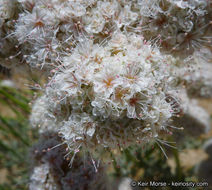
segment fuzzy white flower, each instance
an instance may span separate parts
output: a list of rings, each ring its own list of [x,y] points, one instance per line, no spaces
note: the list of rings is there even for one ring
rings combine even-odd
[[[190,85],[186,90],[193,96],[195,89],[202,96],[211,96],[211,49],[211,9],[210,2],[203,0],[184,1],[180,0],[89,0],[17,0],[20,6],[16,6],[16,1],[0,1],[0,61],[6,64],[11,61],[28,63],[32,67],[36,66],[45,69],[49,79],[43,96],[36,101],[33,107],[30,121],[33,127],[40,126],[40,134],[49,131],[58,132],[70,150],[76,153],[82,149],[94,153],[96,149],[109,148],[125,148],[140,142],[147,142],[160,138],[162,133],[167,133],[170,120],[175,116],[179,117],[180,105],[183,107],[185,114],[181,121],[186,118],[200,126],[205,126],[209,124],[194,116],[199,112],[204,113],[200,116],[208,121],[207,114],[192,101],[193,110],[187,103],[178,103],[175,92],[181,88],[181,84]],[[162,47],[159,52],[158,44]]]
[[[138,5],[140,5],[140,14],[143,16],[147,16],[152,18],[156,17],[159,12],[162,12],[162,10],[160,6],[160,1],[156,0],[138,0]]]
[[[65,124],[61,130],[61,134],[62,134],[64,138],[70,141],[83,140],[81,139],[92,137],[95,131],[96,125],[95,127],[95,122],[91,119],[89,115],[85,113],[79,114],[76,113],[76,114],[73,113]]]
[[[153,39],[162,46],[167,53],[172,53],[178,56],[185,57],[189,55],[192,55],[194,51],[198,51],[203,47],[207,47],[211,42],[210,22],[211,18],[210,13],[210,7],[209,2],[205,1],[180,1],[182,0],[173,1],[171,0],[167,1],[162,0],[158,1],[152,0],[147,2],[144,0],[140,2],[140,8],[150,10],[148,11],[141,12],[143,15],[142,22],[140,28],[146,39]]]
[[[117,17],[116,19],[115,17],[116,26],[117,24],[118,28],[120,28],[124,25],[125,26],[129,26],[133,24],[137,19],[138,17],[138,13],[134,12],[131,10],[131,6],[129,5],[125,5],[123,9],[121,9],[120,13]]]
[[[118,9],[118,5],[117,1],[107,2],[98,1],[97,4],[97,8],[98,8],[100,12],[102,12],[103,15],[109,18],[113,16],[117,10]]]
[[[178,113],[169,101],[167,101],[167,94],[172,88],[171,84],[174,77],[170,71],[167,57],[161,54],[157,48],[153,48],[138,35],[132,33],[126,34],[117,31],[105,46],[97,46],[92,40],[84,39],[69,56],[64,59],[63,68],[55,74],[49,83],[46,92],[46,98],[49,103],[49,110],[55,116],[55,121],[60,126],[57,130],[68,146],[70,150],[76,153],[82,148],[92,153],[97,149],[105,147],[112,148],[123,147],[127,147],[139,141],[147,142],[156,139],[161,131],[165,130],[169,120],[174,115]]]
[[[33,128],[39,127],[39,132],[42,133],[46,132],[47,131],[57,131],[57,127],[58,127],[55,121],[54,115],[49,112],[48,108],[49,108],[46,96],[43,96],[36,100],[36,101],[33,105],[32,109],[32,113],[30,117],[30,122]]]
[[[168,0],[171,2],[175,4],[179,7],[184,9],[188,8],[192,9],[196,12],[200,14],[204,14],[205,12],[205,10],[203,9],[205,9],[207,5],[207,1],[205,0],[190,0],[186,1],[182,0]],[[196,9],[197,8],[199,9]]]
[[[51,31],[53,26],[54,28],[57,23],[57,21],[54,14],[49,11],[45,9],[39,9],[36,7],[34,7],[32,13],[28,12],[24,13],[21,14],[16,25],[16,29],[15,34],[20,42],[22,43],[26,41],[32,41],[36,39],[40,36],[41,37],[45,36],[45,33]]]
[[[86,32],[90,33],[92,33],[90,34],[95,33],[93,34],[101,32],[103,29],[105,24],[105,20],[103,16],[98,10],[99,9],[92,9],[92,11],[88,13],[89,14],[85,17],[84,17],[83,21],[85,25],[85,28]]]
[[[58,14],[60,19],[66,18],[77,17],[83,16],[86,12],[86,7],[81,4],[80,2],[74,1],[66,1],[68,2],[61,3],[61,4],[58,8]]]

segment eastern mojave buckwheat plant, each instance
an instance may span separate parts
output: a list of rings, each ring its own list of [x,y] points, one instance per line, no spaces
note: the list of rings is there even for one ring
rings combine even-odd
[[[42,96],[34,106],[31,117],[31,120],[34,125],[40,125],[40,131],[43,132],[45,127],[57,131],[61,135],[71,151],[78,152],[81,147],[90,152],[102,147],[117,148],[119,147],[124,148],[136,143],[142,143],[159,138],[159,133],[168,132],[167,125],[171,117],[175,115],[179,112],[179,105],[173,96],[169,101],[169,93],[173,91],[172,82],[174,76],[170,75],[169,69],[170,65],[166,56],[162,56],[159,51],[143,41],[142,37],[135,34],[128,33],[128,35],[118,32],[113,34],[110,41],[104,47],[94,43],[93,40],[87,40],[80,42],[69,56],[65,57],[62,67],[56,72],[47,85],[44,96]],[[42,113],[46,113],[44,120],[40,120]]]
[[[209,115],[202,110],[201,117],[196,117],[197,110],[201,110],[195,103],[192,110],[189,102],[194,102],[189,98],[200,97],[212,97],[212,91],[212,67],[211,28],[212,24],[211,17],[212,3],[206,0],[111,0],[0,0],[0,63],[5,67],[16,69],[20,65],[44,71],[48,81],[43,87],[35,83],[35,88],[40,89],[42,94],[33,104],[30,119],[32,127],[38,127],[41,135],[51,132],[59,135],[62,140],[61,144],[66,144],[68,152],[72,157],[70,161],[71,165],[76,154],[80,152],[88,152],[96,170],[98,170],[94,160],[104,158],[103,150],[125,149],[131,146],[153,142],[157,143],[166,156],[161,144],[171,146],[168,142],[161,139],[167,134],[172,134],[174,129],[186,128],[189,122],[183,122],[187,119],[196,126],[205,129],[209,129]]]

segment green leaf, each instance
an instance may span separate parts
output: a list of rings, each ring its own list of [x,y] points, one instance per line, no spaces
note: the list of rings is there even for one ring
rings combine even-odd
[[[8,119],[6,119],[0,115],[0,120],[4,125],[5,126],[6,126],[9,132],[11,132],[12,135],[20,139],[25,145],[29,146],[29,144],[27,140],[23,138],[22,134],[18,133],[14,128],[14,126],[10,124],[11,123],[6,120]]]
[[[27,103],[24,102],[18,99],[14,96],[9,93],[8,92],[1,89],[0,90],[0,94],[4,95],[4,96],[10,100],[15,104],[24,110],[25,112],[30,113],[30,109]]]

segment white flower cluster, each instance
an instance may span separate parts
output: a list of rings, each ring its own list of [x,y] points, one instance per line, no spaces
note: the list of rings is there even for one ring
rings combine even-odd
[[[11,1],[7,0],[0,3],[0,26],[6,27],[7,34],[1,35],[0,44],[3,48],[0,51],[0,63],[1,61],[1,54],[8,55],[9,60],[4,61],[4,65],[8,66],[12,65],[16,66],[18,62],[27,63],[32,67],[47,68],[56,68],[62,64],[64,57],[75,49],[84,35],[94,40],[95,43],[103,43],[111,38],[112,35],[118,30],[142,34],[146,40],[149,40],[156,45],[161,46],[161,50],[169,54],[180,57],[181,67],[184,73],[188,70],[187,65],[183,59],[190,56],[193,58],[192,62],[198,59],[200,64],[207,59],[207,63],[210,63],[212,58],[211,48],[211,2],[206,0],[191,0],[187,1],[179,0],[98,0],[49,0],[45,1],[41,0],[15,0]],[[203,91],[200,95],[210,97],[210,86],[204,77],[196,78],[193,75],[190,82],[186,79],[189,85],[195,80],[197,84],[204,84],[204,90],[200,87],[194,91]],[[182,74],[179,80],[185,80]],[[11,63],[10,58],[15,60]],[[18,40],[18,45],[14,40]],[[8,34],[7,40],[4,39]]]
[[[131,33],[125,34],[122,32],[117,32],[112,37],[110,41],[104,46],[99,45],[88,39],[83,39],[69,56],[65,57],[62,65],[49,82],[46,89],[45,96],[40,99],[43,103],[34,106],[31,121],[35,124],[39,125],[41,120],[51,127],[54,126],[53,122],[60,123],[56,129],[68,145],[71,151],[77,152],[80,147],[91,152],[99,148],[109,147],[110,148],[127,147],[138,142],[148,142],[158,137],[159,133],[169,131],[166,127],[171,117],[179,112],[179,108],[176,104],[176,101],[168,100],[168,95],[172,88],[172,82],[174,79],[174,75],[170,75],[170,67],[171,65],[166,56],[162,55],[157,48],[153,48],[144,40],[142,36]],[[47,126],[41,124],[41,132]],[[44,116],[40,116],[45,108]],[[40,105],[41,109],[37,109]]]
[[[59,123],[57,124],[54,120],[54,115],[51,114],[48,110],[49,105],[48,104],[46,96],[41,96],[43,97],[38,98],[34,104],[32,108],[32,113],[30,117],[30,122],[32,126],[32,127],[36,128],[37,127],[39,128],[39,132],[41,133],[45,133],[47,131],[57,131]]]
[[[145,38],[153,40],[157,42],[167,53],[171,53],[178,56],[183,57],[183,58],[193,54],[193,52],[198,51],[203,48],[208,48],[211,43],[211,2],[206,0],[193,0],[189,1],[179,0],[140,0],[139,3],[142,8],[140,13],[143,17],[141,25],[141,30],[145,37]]]
[[[19,52],[14,56],[20,58],[21,62],[29,63],[33,67],[46,68],[49,79],[43,96],[35,102],[30,120],[33,126],[39,126],[41,134],[48,130],[57,132],[61,135],[71,151],[77,152],[80,147],[92,152],[96,149],[106,147],[113,148],[126,147],[139,142],[144,142],[159,138],[161,133],[167,132],[170,119],[180,111],[180,104],[175,96],[175,89],[179,89],[184,85],[192,86],[188,90],[193,97],[193,91],[201,91],[200,96],[211,96],[211,73],[208,68],[212,59],[211,46],[211,1],[203,0],[99,0],[23,0],[11,1],[7,0],[0,3],[0,27],[5,25],[4,23],[15,19],[11,27],[8,38],[15,38],[17,42],[16,48]],[[207,77],[197,69],[200,64],[204,74],[207,69]],[[14,16],[13,7],[16,7],[18,14]],[[158,46],[161,46],[160,52]]]
[[[50,67],[59,65],[64,55],[72,50],[80,39],[78,35],[82,32],[89,36],[97,41],[101,41],[110,36],[117,29],[127,25],[130,25],[136,21],[138,14],[131,11],[131,3],[125,3],[124,5],[120,2],[115,0],[107,1],[85,0],[68,0],[64,1],[60,0],[50,0],[46,1],[38,0],[37,1],[31,0],[19,0],[24,10],[24,12],[20,14],[16,24],[14,34],[22,47],[22,52],[24,60],[32,66],[36,66],[41,67],[46,66]]]
[[[58,65],[62,59],[63,55],[70,52],[75,46],[76,41],[78,41],[79,33],[83,32],[93,38],[97,41],[101,41],[108,37],[118,29],[128,31],[132,30],[136,32],[142,33],[147,40],[152,40],[159,43],[163,49],[168,50],[168,53],[172,53],[184,57],[202,48],[208,48],[211,42],[211,6],[210,1],[204,0],[185,1],[181,0],[135,0],[131,1],[127,0],[109,0],[105,1],[87,0],[50,0],[46,1],[38,0],[18,0],[24,10],[19,16],[14,33],[22,48],[22,55],[24,60],[32,65],[41,67],[45,65]],[[3,2],[2,13],[6,19],[13,13],[12,8],[16,1]]]

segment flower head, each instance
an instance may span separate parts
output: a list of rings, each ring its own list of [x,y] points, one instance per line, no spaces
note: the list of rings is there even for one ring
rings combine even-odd
[[[63,68],[55,73],[46,90],[47,97],[47,102],[51,102],[48,109],[52,113],[56,123],[60,126],[57,130],[71,151],[75,154],[81,150],[85,150],[93,154],[96,149],[126,147],[136,143],[136,140],[146,142],[153,140],[158,137],[160,131],[166,130],[166,125],[171,117],[176,114],[171,103],[167,101],[167,94],[172,88],[171,82],[174,77],[170,71],[169,64],[163,64],[169,61],[165,55],[160,54],[157,48],[153,48],[138,35],[132,33],[128,34],[117,31],[105,46],[99,46],[92,41],[86,39],[80,43],[71,54],[64,59],[63,64]]]

